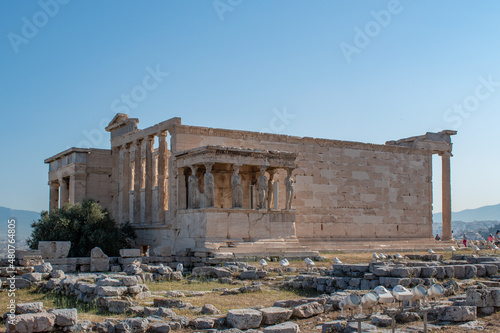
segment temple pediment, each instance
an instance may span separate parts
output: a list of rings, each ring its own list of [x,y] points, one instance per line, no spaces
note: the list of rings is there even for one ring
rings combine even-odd
[[[139,123],[138,118],[129,118],[128,114],[119,113],[118,112],[105,129],[107,131],[111,133],[111,139],[122,135],[131,132],[137,131],[137,123]]]

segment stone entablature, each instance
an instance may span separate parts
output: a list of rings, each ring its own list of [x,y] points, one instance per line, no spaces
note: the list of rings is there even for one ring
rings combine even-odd
[[[175,153],[177,168],[212,162],[217,163],[222,163],[238,165],[252,165],[259,166],[264,165],[268,167],[285,168],[296,168],[295,162],[297,153],[279,151],[265,150],[249,149],[232,147],[216,146],[205,146]]]

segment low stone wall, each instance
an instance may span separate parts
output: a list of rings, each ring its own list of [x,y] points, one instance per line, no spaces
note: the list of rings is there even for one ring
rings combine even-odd
[[[348,289],[353,290],[369,290],[381,285],[387,288],[392,288],[397,285],[401,285],[405,287],[413,287],[420,284],[429,286],[436,282],[436,280],[442,281],[446,279],[469,279],[477,277],[495,277],[498,273],[498,267],[495,263],[452,265],[442,265],[441,263],[433,262],[426,263],[424,262],[418,263],[412,262],[413,267],[403,263],[398,264],[383,262],[375,262],[368,264],[334,264],[331,270],[327,270],[325,275],[320,275],[320,273],[312,273],[300,274],[293,279],[286,282],[287,286],[293,288],[315,289],[321,292],[331,293],[335,291]]]

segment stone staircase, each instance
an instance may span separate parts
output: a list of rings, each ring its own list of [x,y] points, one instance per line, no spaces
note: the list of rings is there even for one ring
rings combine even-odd
[[[296,258],[315,257],[319,256],[319,252],[311,250],[309,247],[301,245],[297,239],[267,239],[265,240],[258,240],[251,242],[243,242],[209,243],[204,244],[205,248],[210,248],[212,253],[217,257],[227,256],[231,256],[235,258],[254,257],[259,257],[276,256],[290,258]]]
[[[396,252],[421,251],[425,251],[430,248],[434,250],[449,250],[451,246],[456,246],[456,241],[436,241],[432,238],[397,239],[372,239],[360,240],[359,238],[350,240],[343,239],[317,240],[311,240],[301,239],[300,244],[313,250],[324,252]]]
[[[250,242],[242,241],[212,242],[206,242],[195,251],[207,253],[207,256],[214,257],[219,259],[259,257],[267,257],[276,256],[290,258],[304,258],[309,257],[313,258],[319,256],[321,251],[323,253],[336,252],[398,252],[427,251],[430,247],[434,250],[449,250],[452,245],[456,247],[456,241],[436,241],[432,238],[398,239],[379,239],[375,240],[371,239],[364,240],[354,239],[309,240],[287,239],[282,238],[280,239],[274,239],[258,240]]]

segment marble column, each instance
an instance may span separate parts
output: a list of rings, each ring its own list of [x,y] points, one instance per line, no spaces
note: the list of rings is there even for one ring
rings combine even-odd
[[[146,140],[146,147],[145,145],[146,152],[145,175],[145,222],[152,225],[152,212],[153,192],[152,187],[153,189],[153,152],[154,136],[149,136]]]
[[[60,188],[59,192],[60,194],[60,201],[59,199],[60,208],[62,208],[65,204],[69,202],[69,182],[68,178],[63,178],[59,180]]]
[[[49,198],[49,211],[59,208],[59,184],[57,181],[53,181],[49,183],[50,187]]]
[[[135,167],[134,182],[134,204],[133,211],[134,209],[133,218],[133,223],[140,223],[141,221],[140,216],[141,218],[141,193],[142,183],[141,185],[142,177],[142,154],[141,149],[142,143],[142,139],[138,139],[135,143],[135,158],[134,163]]]
[[[274,186],[274,207],[273,205],[275,211],[279,209],[279,183],[277,179],[273,184]]]
[[[165,218],[166,202],[167,199],[166,194],[166,163],[167,151],[166,132],[161,132],[157,134],[159,142],[158,161],[158,171],[157,169],[158,176],[158,205],[157,220],[160,222],[165,222]]]
[[[442,241],[452,240],[451,215],[451,179],[450,162],[451,152],[444,152],[439,154],[442,158]]]
[[[112,147],[112,174],[111,181],[112,179],[111,185],[112,205],[110,211],[111,217],[118,222],[122,221],[121,220],[121,212],[120,208],[121,204],[120,193],[120,180],[121,182],[120,169],[121,156],[120,152],[121,148],[120,146]],[[86,184],[86,181],[83,183]]]
[[[130,180],[131,176],[130,167],[130,155],[129,144],[125,144],[121,149],[122,177],[121,181],[122,195],[121,197],[122,201],[122,223],[129,222],[130,218]]]

